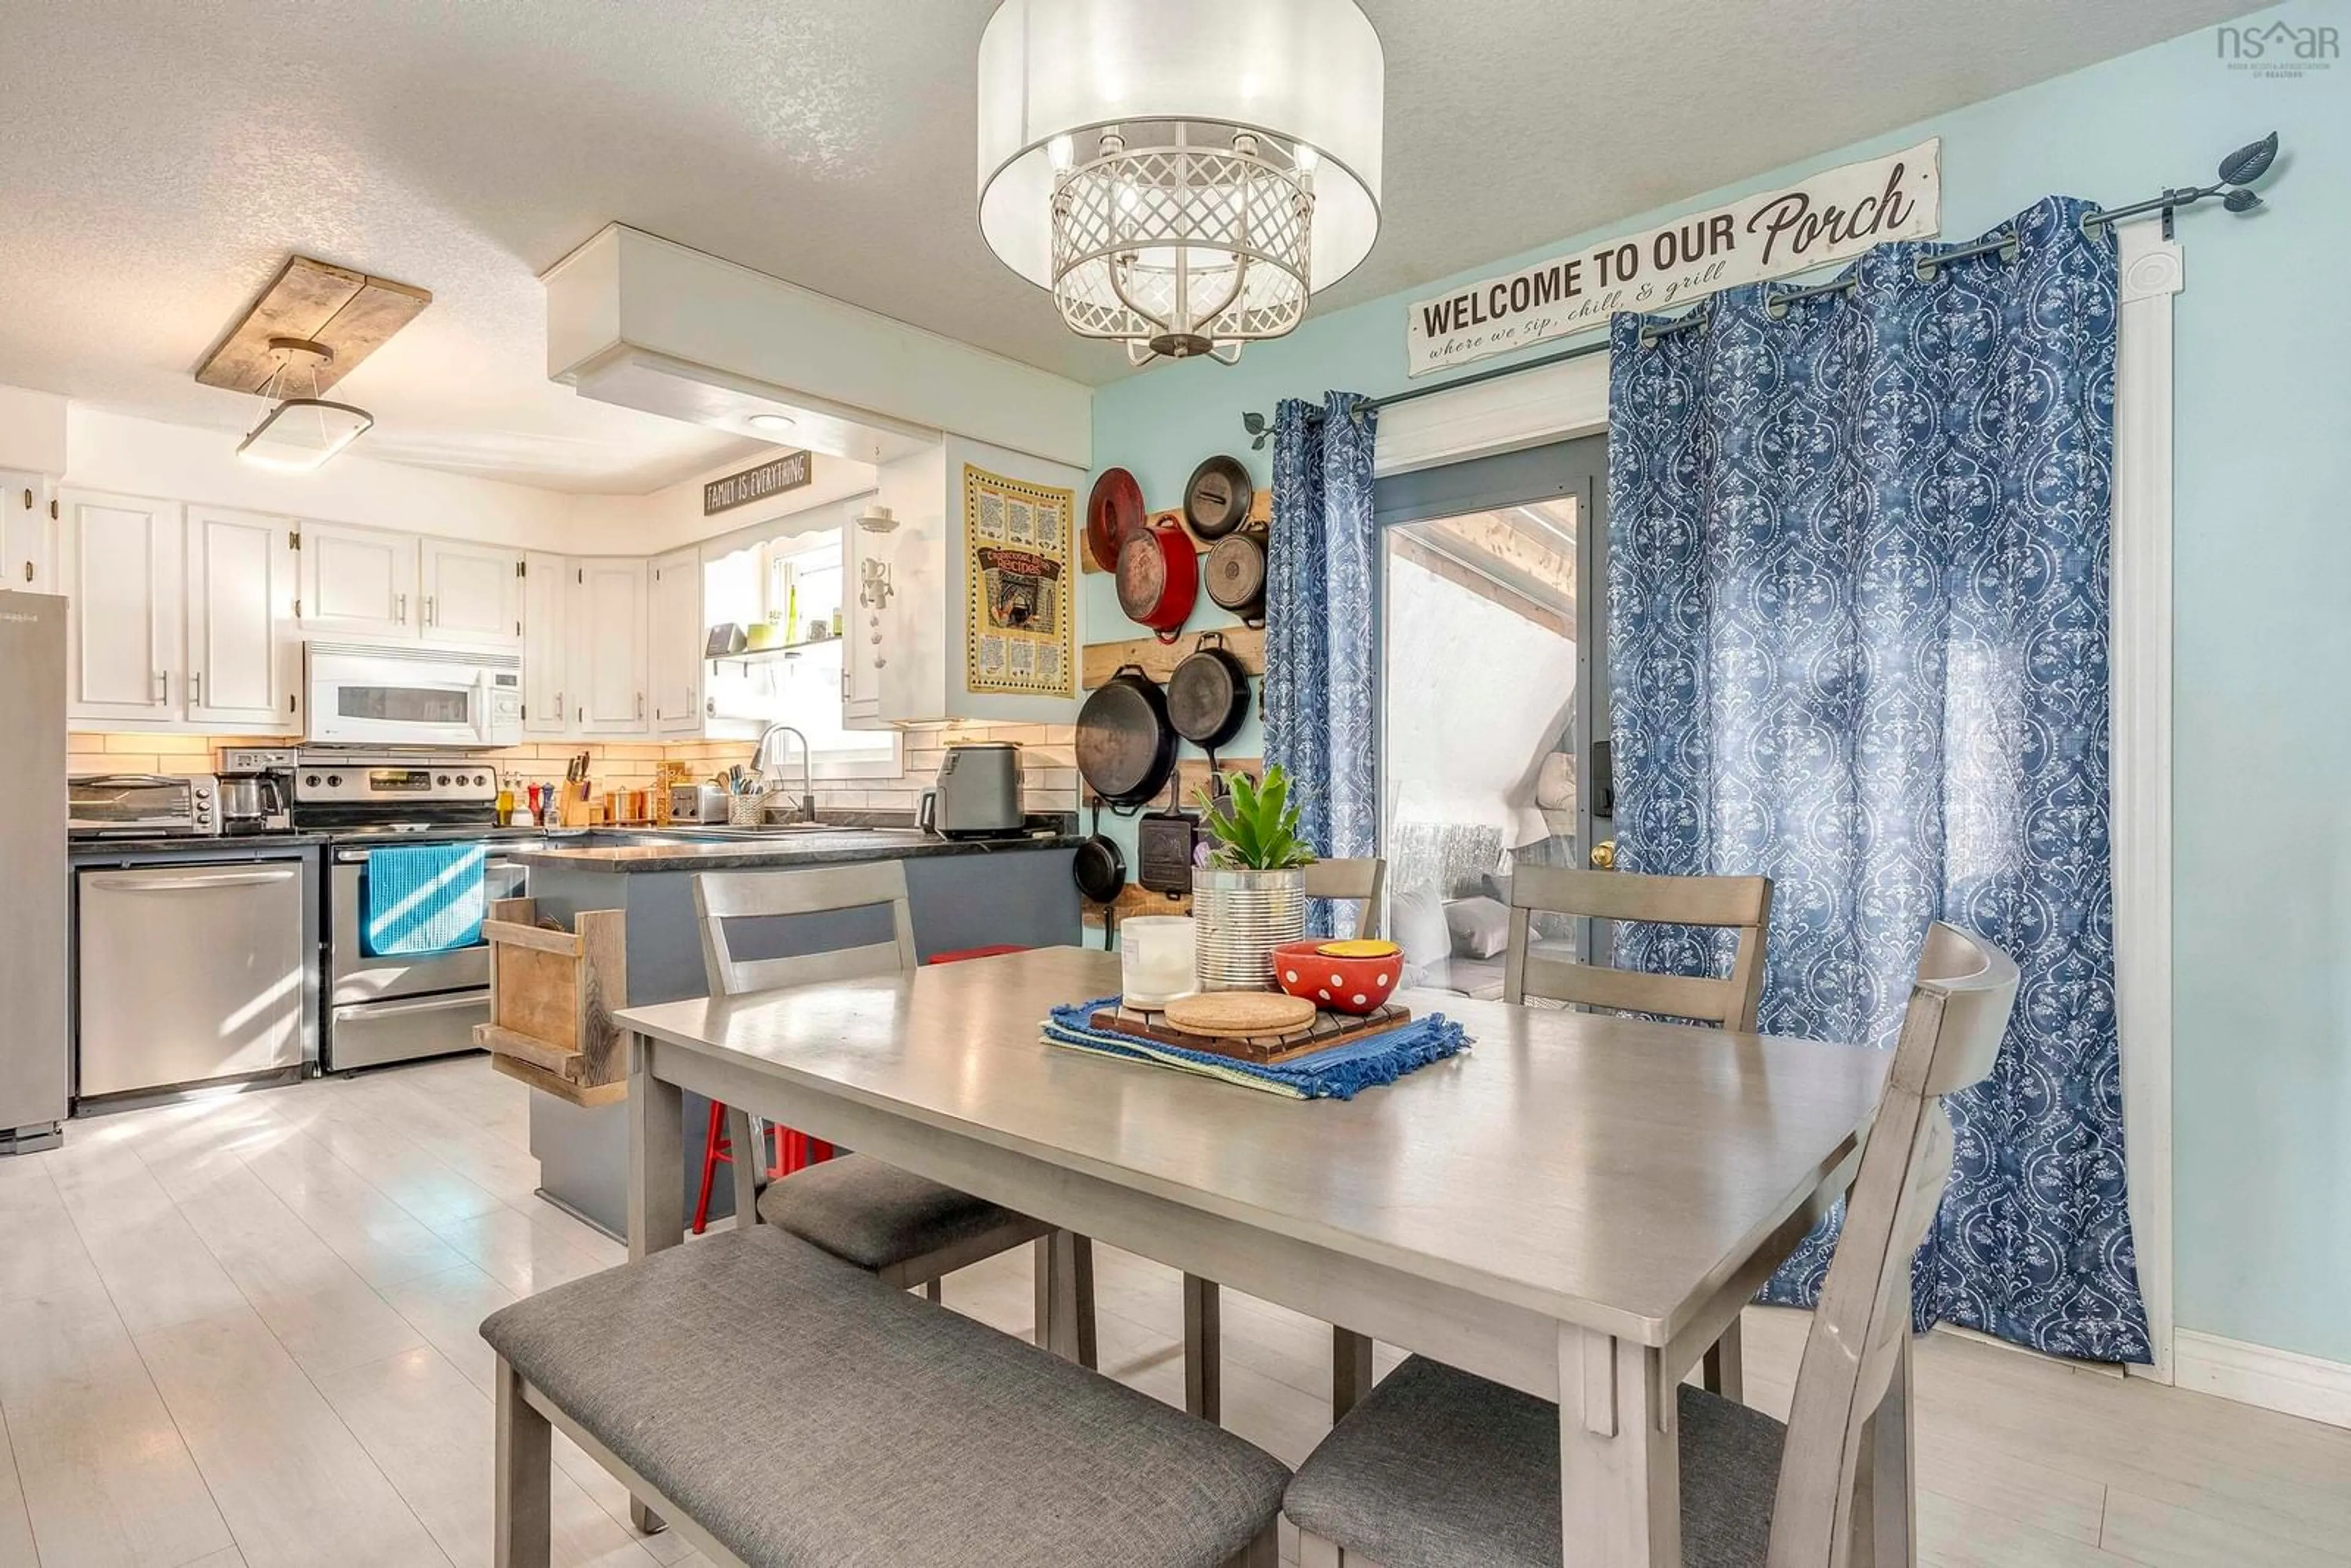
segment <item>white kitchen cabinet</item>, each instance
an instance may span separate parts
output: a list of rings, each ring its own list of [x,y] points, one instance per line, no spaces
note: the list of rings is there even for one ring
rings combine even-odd
[[[76,720],[153,721],[176,719],[183,707],[183,530],[182,507],[176,503],[68,489],[60,494],[59,586],[69,601],[68,716]]]
[[[524,557],[522,591],[524,708],[523,729],[528,736],[565,737],[573,731],[572,711],[568,703],[567,676],[569,662],[568,604],[574,587],[574,567],[567,557],[531,551]]]
[[[575,733],[584,736],[643,735],[649,732],[647,634],[648,563],[643,559],[594,559],[573,561],[573,582],[567,611],[571,631],[567,674]]]
[[[307,522],[300,528],[299,603],[301,616],[310,634],[415,638],[420,633],[420,545],[417,536],[345,525]]]
[[[845,619],[852,642],[844,668],[844,724],[856,727],[968,721],[1063,724],[1074,721],[1080,701],[1075,669],[1067,672],[1068,695],[1000,693],[972,690],[974,647],[967,625],[970,540],[966,530],[967,477],[974,470],[1069,494],[1060,538],[1040,541],[1013,533],[1007,541],[1015,545],[1044,543],[1068,573],[1075,573],[1084,473],[1064,465],[950,434],[940,444],[881,465],[876,500],[894,518],[894,527],[879,535],[855,524],[849,529],[851,577],[844,582]],[[864,570],[870,560],[887,566],[887,604]],[[1081,627],[1070,627],[1070,657],[1083,643]],[[1071,622],[1079,616],[1074,580],[1069,582]]]
[[[706,639],[702,623],[702,570],[699,549],[692,547],[653,559],[649,564],[648,669],[652,731],[658,736],[698,735],[703,731],[703,658]]]
[[[54,592],[55,589],[54,516],[57,508],[49,481],[43,475],[0,470],[0,591]]]
[[[418,628],[424,641],[473,646],[514,644],[523,636],[520,598],[525,579],[517,572],[521,558],[516,550],[427,538],[422,542]]]
[[[299,645],[291,633],[295,580],[294,524],[289,519],[193,505],[186,512],[186,689],[184,716],[195,725],[257,731],[296,727]]]

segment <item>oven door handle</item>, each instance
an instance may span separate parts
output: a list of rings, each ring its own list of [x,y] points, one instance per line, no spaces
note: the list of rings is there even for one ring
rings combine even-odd
[[[521,862],[500,858],[486,859],[485,873],[495,872],[527,873],[528,868]],[[371,852],[367,850],[340,849],[334,854],[334,862],[339,865],[356,865],[364,864]]]
[[[338,1014],[357,1014],[375,1018],[465,1009],[482,1010],[487,1008],[489,992],[484,988],[456,993],[410,999],[380,1000],[340,1006],[336,1010]]]

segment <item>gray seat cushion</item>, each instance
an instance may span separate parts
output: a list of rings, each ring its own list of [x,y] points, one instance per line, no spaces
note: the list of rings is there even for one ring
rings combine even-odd
[[[810,1166],[768,1186],[758,1201],[762,1219],[862,1268],[878,1270],[986,1232],[1020,1218],[1003,1207],[904,1171],[870,1156],[852,1153]]]
[[[717,1234],[526,1299],[487,1318],[483,1337],[528,1380],[736,1554],[757,1568],[812,1565],[1103,1563],[1217,1564],[1251,1541],[1276,1515],[1287,1471],[1278,1459],[1203,1421],[904,1291],[769,1226]]]
[[[1562,1568],[1559,1416],[1557,1406],[1416,1356],[1405,1362],[1340,1424],[1302,1466],[1287,1491],[1284,1510],[1300,1527],[1390,1568]],[[1689,1568],[1761,1568],[1766,1560],[1784,1427],[1763,1414],[1684,1385],[1679,1406],[1683,1563]]]

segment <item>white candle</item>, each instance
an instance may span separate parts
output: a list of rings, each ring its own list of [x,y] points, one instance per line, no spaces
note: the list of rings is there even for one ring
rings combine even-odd
[[[1123,998],[1127,1006],[1154,1009],[1163,1008],[1167,1002],[1196,993],[1194,921],[1188,916],[1139,916],[1122,923],[1118,932],[1121,947]]]

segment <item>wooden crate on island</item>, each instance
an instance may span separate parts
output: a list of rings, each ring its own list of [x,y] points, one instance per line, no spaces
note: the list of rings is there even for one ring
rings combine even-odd
[[[493,1068],[532,1087],[580,1106],[605,1105],[626,1098],[629,1059],[612,1013],[627,1006],[623,910],[582,911],[571,931],[538,918],[535,899],[496,900],[482,930],[491,962],[491,1021],[475,1027],[475,1042],[491,1052]]]

